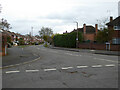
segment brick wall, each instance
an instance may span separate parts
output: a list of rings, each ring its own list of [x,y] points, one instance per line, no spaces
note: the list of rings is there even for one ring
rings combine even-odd
[[[104,44],[100,44],[88,43],[89,44],[85,43],[87,44],[83,43],[81,44],[80,42],[79,47],[79,48],[84,49],[89,49],[102,50],[106,50],[106,45]],[[110,50],[113,51],[120,51],[120,45],[110,45]]]
[[[95,35],[96,34],[84,34],[84,40],[89,40],[94,41]]]

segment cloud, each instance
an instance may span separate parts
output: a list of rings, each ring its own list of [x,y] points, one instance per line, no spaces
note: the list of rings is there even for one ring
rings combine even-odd
[[[31,26],[35,27],[34,28],[34,35],[37,34],[38,34],[38,32],[42,26],[47,27],[51,27],[56,34],[56,32],[61,33],[66,31],[66,30],[70,31],[76,28],[76,24],[72,22],[77,21],[79,22],[79,27],[82,27],[84,23],[93,25],[97,23],[97,19],[101,19],[103,17],[108,17],[111,15],[115,17],[113,18],[117,17],[117,5],[119,0],[18,0],[1,0],[2,8],[3,6],[1,16],[6,19],[7,19],[10,24],[11,24],[13,28],[12,31],[19,32],[23,34],[29,33],[31,30]],[[109,11],[111,12],[106,12]]]

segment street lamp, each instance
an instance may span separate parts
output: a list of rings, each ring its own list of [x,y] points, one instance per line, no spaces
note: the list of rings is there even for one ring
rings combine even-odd
[[[77,21],[73,23],[76,23],[77,27],[77,31],[76,40],[76,48],[78,48],[78,22]]]

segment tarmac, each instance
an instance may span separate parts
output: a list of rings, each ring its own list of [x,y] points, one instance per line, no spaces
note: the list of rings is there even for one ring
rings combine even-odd
[[[32,52],[32,51],[29,50],[29,48],[21,48],[17,46],[10,48],[8,48],[8,55],[2,57],[2,61],[1,60],[0,62],[2,62],[2,66],[0,64],[0,68],[3,67],[15,66],[18,65],[22,63],[28,63],[34,61],[35,61],[39,58],[41,57],[37,55],[34,55]],[[112,51],[98,50],[94,50],[84,49],[70,48],[56,47],[50,46],[49,48],[53,49],[64,50],[77,52],[88,53],[96,54],[109,55],[120,56],[120,53],[117,51]]]
[[[83,49],[74,48],[70,48],[56,47],[51,46],[49,47],[53,49],[64,50],[70,51],[79,52],[90,53],[94,54],[98,54],[107,55],[111,55],[120,56],[120,52],[119,51],[115,51],[101,50],[97,50]]]

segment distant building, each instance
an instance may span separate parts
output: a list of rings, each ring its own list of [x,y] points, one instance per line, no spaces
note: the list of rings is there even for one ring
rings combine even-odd
[[[120,16],[120,0],[118,3],[118,16]]]

